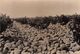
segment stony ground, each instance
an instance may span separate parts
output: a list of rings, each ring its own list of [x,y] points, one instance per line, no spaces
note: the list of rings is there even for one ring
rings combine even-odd
[[[70,31],[70,29],[65,25],[63,26],[59,24],[55,24],[55,25],[50,24],[47,29],[42,29],[44,30],[37,29],[33,27],[31,27],[28,25],[23,25],[19,23],[14,21],[13,24],[13,26],[9,28],[5,29],[7,30],[3,32],[0,34],[0,54],[80,54],[80,47],[74,40],[72,31]]]

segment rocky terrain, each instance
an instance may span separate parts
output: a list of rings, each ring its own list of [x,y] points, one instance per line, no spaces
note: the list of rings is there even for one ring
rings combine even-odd
[[[0,34],[0,54],[80,54],[80,46],[79,42],[80,44],[79,36],[76,34],[79,34],[79,26],[77,28],[77,24],[79,25],[78,22],[75,24],[74,20],[68,22],[64,25],[63,26],[64,22],[61,22],[61,25],[60,22],[55,24],[51,23],[47,25],[47,28],[45,28],[45,24],[48,22],[45,23],[44,21],[44,24],[41,22],[43,24],[43,28],[41,25],[37,24],[36,24],[34,28],[34,25],[32,26],[27,23],[28,24],[24,23],[25,24],[18,22],[20,21],[17,21],[13,20],[13,23],[8,26],[7,26],[6,30],[2,31]],[[73,28],[74,27],[76,28]],[[44,29],[41,29],[42,28]]]

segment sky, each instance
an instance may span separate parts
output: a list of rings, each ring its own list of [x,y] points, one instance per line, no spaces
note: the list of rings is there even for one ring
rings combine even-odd
[[[22,17],[26,16],[29,17],[42,16],[50,16],[61,15],[62,14],[69,15],[77,13],[80,14],[80,0],[0,0],[0,13],[2,13],[10,16],[11,17]]]

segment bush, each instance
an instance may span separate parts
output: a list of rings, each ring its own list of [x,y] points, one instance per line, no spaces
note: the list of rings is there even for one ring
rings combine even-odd
[[[14,19],[14,20],[23,24],[28,24],[29,20],[29,18],[23,17],[25,18],[20,18]]]
[[[60,25],[65,25],[69,22],[69,18],[67,16],[63,15],[62,15],[58,17],[58,23],[62,24]]]
[[[29,23],[30,21],[29,25],[36,28],[40,29],[44,29],[48,27],[49,23],[50,23],[49,18],[45,17],[37,17],[34,19],[30,19]]]
[[[50,23],[55,24],[58,22],[58,18],[56,17],[49,16],[48,18],[50,22]]]
[[[3,15],[1,16],[0,17],[0,32],[2,32],[6,30],[7,26],[9,26],[12,22],[12,20],[8,17],[10,16]]]
[[[61,15],[62,16],[58,16],[52,17],[53,16],[45,17],[41,17],[29,18],[23,17],[25,18],[18,18],[14,20],[23,24],[28,24],[33,27],[40,29],[44,29],[48,27],[50,23],[54,24],[59,23],[62,25],[64,25],[68,23],[69,19],[67,16]]]

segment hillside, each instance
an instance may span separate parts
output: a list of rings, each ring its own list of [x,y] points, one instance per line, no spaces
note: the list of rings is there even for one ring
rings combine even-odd
[[[66,16],[61,17],[63,16],[59,17],[58,20],[56,17],[55,19],[52,17],[44,19],[46,18],[39,18],[35,20],[36,19],[29,19],[22,21],[24,18],[20,19],[12,20],[13,22],[11,24],[7,25],[6,29],[0,33],[0,54],[79,54],[80,52],[80,46],[79,42],[80,44],[79,33],[79,23],[78,23],[79,21],[78,16],[77,16],[78,18],[76,18],[77,17],[72,18],[73,17],[69,18],[71,17],[66,18]],[[65,17],[67,20],[64,21]],[[5,25],[1,23],[2,24],[1,26]],[[7,20],[2,21],[4,22]],[[54,20],[54,21],[52,20],[53,18]],[[78,19],[78,21],[76,21],[77,19]],[[75,19],[74,21],[74,19],[75,18]],[[73,21],[70,21],[71,20]],[[36,22],[38,23],[35,23]]]

